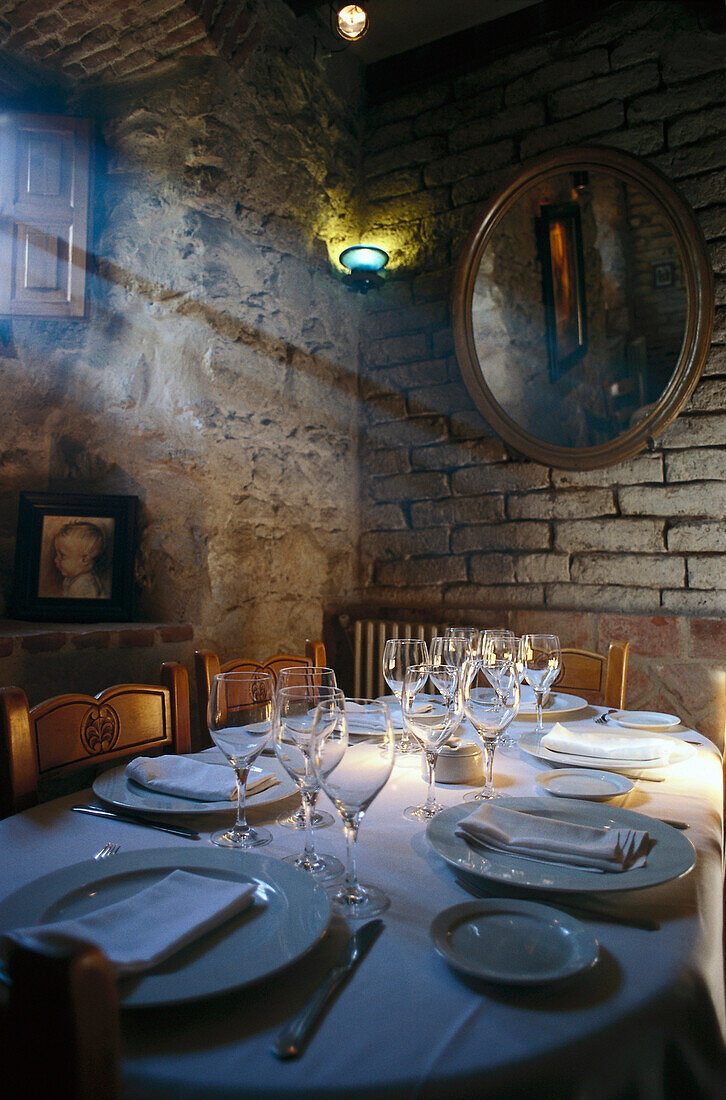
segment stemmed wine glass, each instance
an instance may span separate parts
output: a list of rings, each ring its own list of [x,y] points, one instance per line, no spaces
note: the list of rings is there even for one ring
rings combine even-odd
[[[493,765],[495,749],[500,736],[518,713],[520,701],[520,686],[514,663],[506,663],[499,672],[497,688],[473,687],[464,702],[465,714],[473,726],[482,744],[485,758],[485,785],[479,792],[471,792],[464,796],[464,801],[487,800],[498,796],[493,787]]]
[[[339,720],[343,706],[343,693],[337,688],[308,683],[300,683],[277,690],[274,713],[274,745],[276,754],[285,769],[300,789],[305,822],[305,840],[303,852],[297,855],[284,857],[284,861],[312,874],[321,882],[338,877],[343,870],[343,864],[334,856],[316,852],[312,824],[312,809],[314,798],[319,792],[320,782],[312,768],[311,759],[313,732],[315,721],[322,725],[325,721],[332,727]]]
[[[215,845],[245,850],[269,843],[273,839],[269,830],[260,827],[254,828],[247,823],[245,804],[246,785],[250,767],[268,742],[272,733],[274,686],[272,676],[267,670],[219,673],[213,677],[208,706],[208,725],[211,738],[227,758],[234,769],[237,786],[237,817],[233,828],[216,831],[210,838]]]
[[[553,683],[561,667],[561,650],[559,637],[552,634],[526,634],[521,637],[519,645],[519,657],[522,665],[524,678],[534,691],[536,706],[536,722],[534,733],[544,733],[542,714],[543,701],[549,688]]]
[[[293,686],[304,684],[333,687],[337,687],[336,674],[332,668],[320,666],[298,666],[283,667],[277,674],[277,691]],[[334,818],[329,812],[316,808],[320,789],[316,789],[312,796],[311,808],[312,826],[315,830],[333,825]],[[302,804],[294,811],[283,814],[277,818],[276,823],[286,828],[302,830],[306,828],[304,808]]]
[[[499,677],[506,664],[513,664],[516,660],[518,649],[518,640],[512,631],[505,629],[487,629],[482,633],[481,647],[482,667],[483,673],[497,692]],[[516,744],[516,739],[505,733],[500,739],[500,743],[503,748],[508,748]]]
[[[374,916],[383,912],[391,904],[386,894],[376,887],[358,882],[356,866],[356,843],[358,830],[366,810],[388,780],[393,766],[395,751],[395,740],[389,708],[383,701],[360,700],[344,700],[364,708],[376,727],[375,734],[359,740],[350,740],[345,714],[334,723],[329,722],[325,708],[319,708],[315,718],[312,759],[316,776],[342,819],[347,845],[347,864],[344,882],[332,899],[333,910],[351,919]]]
[[[451,665],[442,665],[433,666],[423,664],[410,666],[405,675],[402,693],[402,709],[404,725],[422,746],[425,753],[428,769],[428,786],[426,802],[422,805],[406,807],[404,817],[410,820],[427,821],[443,808],[435,799],[434,782],[436,761],[441,748],[459,725],[462,719],[464,693],[461,688],[462,671]],[[434,690],[427,697],[428,707],[422,709],[418,696],[429,680]]]
[[[388,639],[385,644],[382,662],[385,680],[400,705],[402,689],[406,671],[409,666],[429,662],[429,653],[425,641],[418,639]],[[420,752],[419,746],[411,740],[404,722],[401,739],[396,751],[402,755],[412,755]]]

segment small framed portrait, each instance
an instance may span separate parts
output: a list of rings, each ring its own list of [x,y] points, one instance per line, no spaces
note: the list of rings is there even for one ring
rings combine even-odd
[[[11,614],[18,619],[73,622],[132,621],[135,611],[134,557],[138,498],[130,496],[20,493]]]
[[[653,287],[657,289],[671,287],[674,283],[674,264],[669,262],[658,263],[653,265]]]

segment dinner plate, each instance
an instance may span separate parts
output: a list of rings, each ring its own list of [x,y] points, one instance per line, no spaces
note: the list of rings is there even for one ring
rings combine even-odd
[[[669,761],[661,762],[650,760],[639,762],[617,758],[605,759],[601,757],[579,755],[556,752],[541,744],[541,735],[532,731],[521,735],[518,741],[519,747],[532,756],[550,763],[565,766],[611,771],[635,778],[654,772],[658,773],[671,766],[691,759],[696,752],[696,746],[676,738],[666,738],[674,743]],[[603,733],[603,726],[596,726],[598,733]],[[647,738],[650,734],[643,732],[640,737]],[[664,740],[661,734],[657,740]]]
[[[538,784],[547,792],[557,797],[581,799],[589,801],[605,801],[617,795],[627,793],[633,789],[633,782],[626,777],[615,772],[582,768],[564,768],[553,771],[540,773],[535,777]]]
[[[572,695],[556,692],[552,692],[547,703],[543,708],[543,719],[556,715],[558,720],[568,714],[573,714],[586,709],[590,704],[583,698]],[[525,696],[521,702],[517,717],[521,719],[536,718],[536,707],[531,697]]]
[[[639,729],[654,732],[672,730],[680,725],[680,719],[674,715],[656,712],[614,711],[607,716],[607,721],[614,721],[620,726],[627,728]]]
[[[431,926],[431,933],[436,949],[451,966],[467,974],[494,982],[519,985],[541,984],[561,980],[592,967],[598,958],[598,943],[590,931],[576,918],[543,904],[526,900],[492,898],[458,904],[437,915]]]
[[[119,997],[124,1007],[146,1007],[192,1001],[245,986],[274,974],[309,950],[323,934],[330,916],[330,902],[323,888],[309,875],[282,862],[254,853],[183,847],[125,852],[104,861],[87,860],[45,875],[13,893],[0,904],[0,934],[16,928],[77,917],[122,900],[151,885],[178,869],[232,881],[257,884],[254,906],[180,950],[150,971],[119,979]]]
[[[537,795],[533,797],[502,797],[497,799],[498,806],[581,824],[602,827],[629,827],[647,831],[654,842],[645,866],[616,873],[599,873],[561,864],[541,862],[471,844],[454,833],[459,821],[477,809],[476,804],[467,803],[456,805],[440,812],[428,823],[426,835],[433,848],[449,864],[474,876],[515,887],[546,891],[595,893],[634,890],[652,886],[683,876],[694,866],[696,855],[692,844],[684,835],[663,822],[632,811],[599,803],[574,800],[552,804]]]
[[[106,804],[115,808],[141,814],[188,816],[226,813],[233,814],[236,810],[236,801],[205,802],[164,794],[144,788],[126,777],[125,765],[104,772],[93,781],[93,793]],[[292,780],[276,758],[265,758],[261,770],[274,773],[279,779],[278,785],[246,797],[246,809],[253,810],[261,806],[269,807],[299,792],[297,784]],[[232,774],[231,764],[213,766],[226,766]],[[203,753],[193,758],[204,759]]]

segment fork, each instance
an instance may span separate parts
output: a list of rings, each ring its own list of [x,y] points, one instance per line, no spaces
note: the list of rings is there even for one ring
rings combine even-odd
[[[118,853],[121,845],[108,842],[94,855],[94,860],[102,860]]]

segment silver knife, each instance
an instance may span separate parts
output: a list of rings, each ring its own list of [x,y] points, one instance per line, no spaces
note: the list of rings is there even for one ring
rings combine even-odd
[[[98,816],[162,831],[189,839],[200,840],[200,834],[183,826],[173,826],[152,818],[143,818],[125,814],[95,806],[72,806],[73,811]]]
[[[353,933],[334,964],[309,1000],[295,1017],[284,1026],[273,1043],[273,1052],[281,1059],[297,1058],[305,1048],[323,1009],[333,995],[360,962],[384,927],[383,921],[376,919],[365,924]]]

